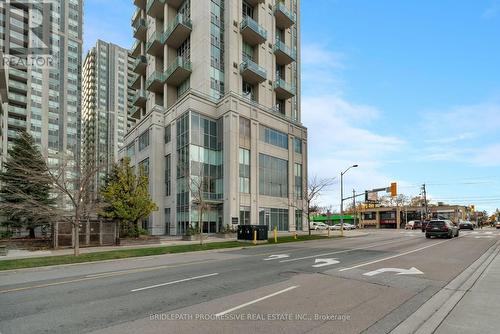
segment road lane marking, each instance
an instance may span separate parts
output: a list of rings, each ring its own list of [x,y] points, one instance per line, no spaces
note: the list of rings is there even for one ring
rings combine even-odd
[[[358,250],[362,250],[372,248],[386,245],[401,242],[406,242],[409,240],[407,239],[403,239],[399,240],[382,243],[376,244],[368,246],[361,247],[345,250],[326,253],[302,257],[279,261],[281,263],[292,262],[301,260],[314,258],[332,255],[336,254],[340,254],[354,251]]]
[[[145,272],[155,270],[173,268],[181,267],[196,264],[200,264],[208,262],[206,261],[197,261],[183,264],[173,265],[168,265],[157,267],[140,268],[133,271],[129,271],[104,274],[100,274],[99,276],[91,275],[87,277],[82,278],[63,281],[30,286],[8,289],[4,290],[0,290],[0,294],[27,290],[54,286],[80,282],[94,280],[111,277],[124,275],[141,272]]]
[[[399,257],[413,253],[417,252],[424,249],[430,248],[448,241],[453,240],[451,239],[443,241],[430,245],[416,249],[402,253],[391,256],[384,258],[368,262],[357,265],[347,268],[339,269],[339,271],[345,271],[354,269],[368,265],[380,262]]]
[[[227,310],[219,313],[214,316],[216,317],[220,317],[226,314],[245,307],[259,302],[273,297],[286,292],[290,291],[299,287],[300,286],[292,286],[287,288],[271,294],[254,300],[240,305]]]
[[[413,267],[409,269],[395,268],[383,268],[365,273],[362,275],[367,276],[374,276],[382,273],[389,272],[394,272],[398,273],[395,275],[415,275],[424,274],[423,272],[414,267]]]
[[[262,260],[267,261],[281,259],[290,257],[290,255],[286,254],[280,254],[276,255],[271,255],[267,258]]]
[[[331,258],[327,259],[316,259],[315,262],[316,264],[311,267],[318,268],[328,266],[340,263],[341,262],[336,259]]]
[[[183,279],[178,280],[165,283],[158,284],[150,286],[135,289],[131,290],[131,292],[135,292],[140,291],[151,289],[164,286],[175,284],[183,282],[195,280],[208,277],[215,276],[219,275],[219,273],[211,273],[213,274],[209,274]]]

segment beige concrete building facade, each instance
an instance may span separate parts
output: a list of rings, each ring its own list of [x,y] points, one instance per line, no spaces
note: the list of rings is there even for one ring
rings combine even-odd
[[[245,1],[213,0],[135,0],[137,10],[132,19],[136,42],[131,51],[136,60],[133,67],[137,75],[131,84],[137,91],[136,107],[130,114],[138,121],[126,136],[121,156],[130,156],[133,166],[142,166],[150,180],[150,192],[159,209],[142,225],[153,234],[183,234],[189,225],[194,225],[198,220],[197,204],[193,202],[192,180],[203,180],[204,199],[210,203],[210,208],[203,216],[204,232],[214,233],[227,225],[246,224],[265,224],[272,228],[289,231],[306,229],[304,192],[307,184],[307,130],[301,123],[300,96],[300,24],[299,1],[249,0]]]

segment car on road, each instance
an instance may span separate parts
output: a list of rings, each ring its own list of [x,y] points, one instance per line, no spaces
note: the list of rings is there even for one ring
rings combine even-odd
[[[320,222],[311,222],[310,225],[310,229],[313,230],[327,230],[329,228],[327,224]]]
[[[459,229],[467,229],[474,230],[474,224],[473,226],[472,222],[468,221],[461,221],[459,224]]]
[[[499,229],[500,229],[500,221],[498,221],[494,223],[496,228]]]
[[[355,228],[355,226],[349,223],[344,223],[343,225],[343,229],[346,230],[354,230]],[[341,224],[337,224],[330,226],[330,229],[333,230],[341,230]]]
[[[451,238],[459,236],[459,228],[450,221],[448,220],[432,220],[426,225],[425,234],[426,238],[430,238],[434,236],[437,237],[442,237]]]
[[[411,220],[413,221],[409,221],[405,227],[405,229],[415,230],[416,229],[420,229],[421,227],[421,222],[417,220]]]

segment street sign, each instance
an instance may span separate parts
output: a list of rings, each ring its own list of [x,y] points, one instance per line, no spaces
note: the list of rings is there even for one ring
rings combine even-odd
[[[329,258],[327,259],[316,259],[315,262],[316,264],[312,266],[312,267],[316,268],[328,266],[340,263],[337,259],[333,258]]]
[[[263,260],[266,261],[274,260],[281,259],[290,257],[290,255],[286,254],[278,254],[276,255],[271,255],[267,258]]]
[[[374,276],[382,273],[391,272],[395,272],[397,276],[398,275],[415,275],[424,274],[423,272],[414,267],[413,267],[409,269],[391,268],[383,268],[373,271],[365,273],[362,275],[369,276]]]

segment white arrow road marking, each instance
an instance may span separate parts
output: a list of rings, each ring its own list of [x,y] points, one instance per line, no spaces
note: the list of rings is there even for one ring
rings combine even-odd
[[[398,273],[395,275],[407,275],[424,274],[423,272],[414,267],[413,267],[409,269],[391,268],[383,268],[373,271],[365,273],[362,275],[369,276],[375,276],[375,275],[387,272],[394,272]]]
[[[266,261],[274,260],[281,259],[290,257],[290,255],[286,254],[278,254],[276,255],[271,255],[267,258],[263,260]]]
[[[311,267],[317,268],[332,265],[340,263],[339,261],[333,258],[328,258],[330,259],[316,259],[315,262],[316,264]]]

